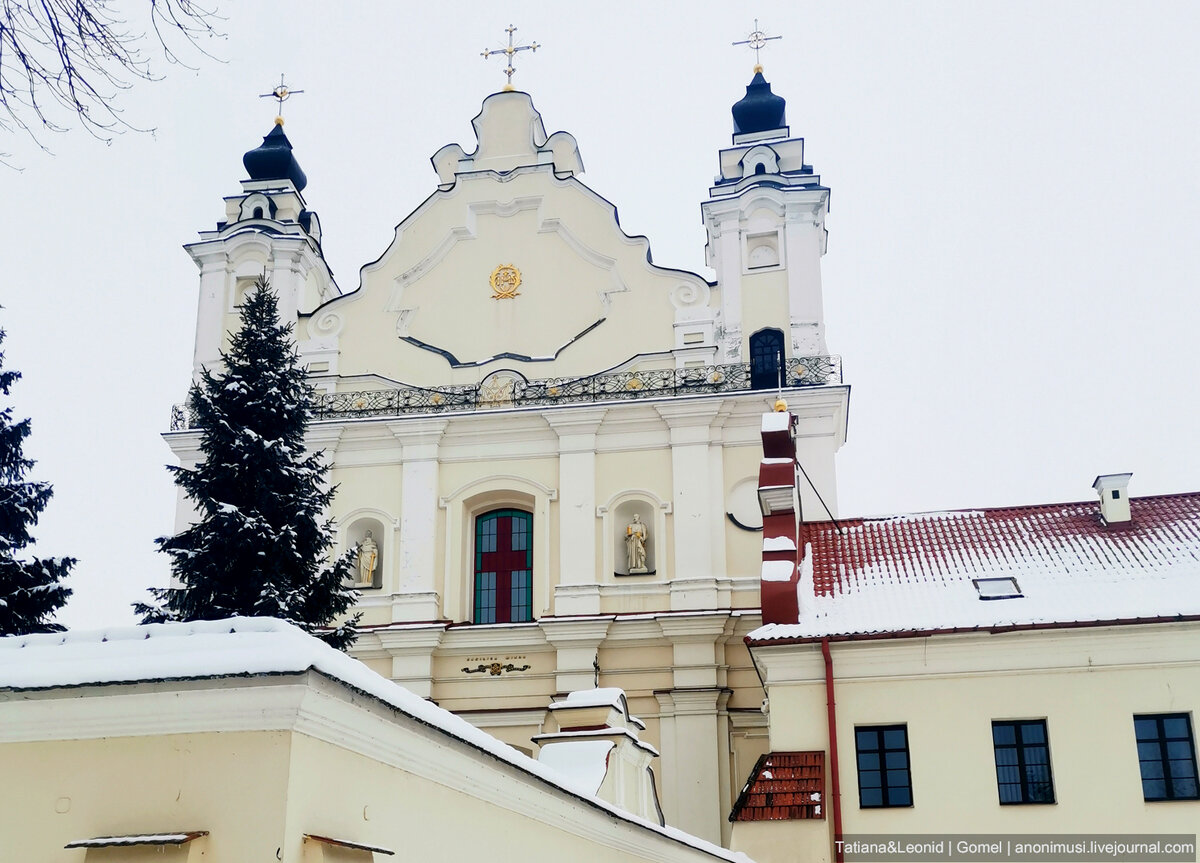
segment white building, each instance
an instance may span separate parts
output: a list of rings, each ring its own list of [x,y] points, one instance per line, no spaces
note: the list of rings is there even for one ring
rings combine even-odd
[[[288,624],[259,617],[0,638],[0,828],[4,860],[89,863],[284,861],[288,863],[382,863],[388,859],[701,863],[750,863],[748,858],[662,825],[644,769],[649,754],[618,694],[604,689],[556,706],[563,727],[544,748],[547,758],[537,762]],[[584,719],[608,731],[571,732],[570,723]]]
[[[1129,473],[1097,477],[1098,501],[907,515],[886,518],[801,521],[791,502],[793,427],[788,413],[764,417],[760,495],[766,508],[762,576],[763,626],[746,638],[768,696],[770,751],[752,768],[732,813],[732,846],[763,860],[785,860],[782,849],[807,860],[842,860],[841,838],[889,834],[1027,835],[1180,834],[1194,843],[1200,808],[1194,729],[1200,686],[1200,493],[1128,499]]]

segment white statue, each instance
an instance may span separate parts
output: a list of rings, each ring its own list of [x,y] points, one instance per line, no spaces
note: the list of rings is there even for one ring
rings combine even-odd
[[[639,514],[635,513],[632,521],[626,528],[625,542],[627,551],[628,572],[632,574],[644,573],[648,572],[646,564],[646,543],[648,539],[648,530],[646,525],[641,522]]]
[[[363,539],[358,546],[358,578],[356,584],[360,586],[369,586],[373,584],[374,573],[378,560],[378,547],[373,538],[372,530],[367,530]]]

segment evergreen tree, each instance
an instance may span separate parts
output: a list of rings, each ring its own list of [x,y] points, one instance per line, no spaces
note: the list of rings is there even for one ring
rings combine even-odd
[[[76,561],[71,558],[19,560],[14,556],[32,541],[30,531],[52,497],[52,488],[49,483],[25,481],[25,474],[35,463],[22,455],[23,442],[31,430],[29,418],[14,423],[11,406],[0,409],[0,636],[41,632],[60,632],[64,627],[50,621],[51,614],[66,602],[72,591],[61,583]],[[14,383],[21,378],[20,372],[3,369],[4,352],[0,349],[0,392],[7,398]],[[6,335],[0,330],[0,345]]]
[[[134,606],[145,622],[217,619],[234,615],[267,616],[284,619],[310,631],[325,627],[354,604],[356,593],[346,583],[351,571],[352,550],[329,563],[333,532],[331,522],[321,520],[336,490],[323,487],[328,468],[319,453],[305,457],[304,435],[310,412],[310,391],[290,335],[291,327],[279,324],[276,296],[262,278],[242,303],[239,328],[223,358],[225,370],[217,374],[206,368],[190,394],[189,405],[195,425],[202,429],[200,449],[204,460],[195,468],[171,467],[176,482],[197,507],[199,521],[177,535],[158,539],[158,547],[172,557],[172,571],[182,587],[151,590],[157,604]],[[320,638],[343,650],[356,639],[358,614]]]

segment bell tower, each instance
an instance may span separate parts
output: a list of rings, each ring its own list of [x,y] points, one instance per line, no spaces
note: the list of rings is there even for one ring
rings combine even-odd
[[[341,294],[321,250],[321,225],[315,212],[309,210],[301,194],[308,180],[292,152],[292,145],[285,133],[281,116],[260,145],[244,154],[243,163],[249,178],[241,181],[242,193],[225,198],[225,218],[212,230],[200,232],[200,241],[184,246],[201,271],[193,374],[218,363],[226,333],[236,328],[241,297],[261,275],[267,277],[278,296],[281,323],[294,323],[324,302]],[[310,367],[311,371],[337,371],[327,365],[335,362],[313,346],[300,343],[301,354],[327,363],[323,368]]]
[[[716,272],[721,297],[720,346],[725,362],[749,362],[760,375],[776,374],[777,358],[826,355],[820,265],[828,241],[825,223],[830,191],[804,160],[804,139],[792,138],[785,117],[786,100],[773,93],[758,64],[744,98],[733,105],[733,146],[720,151],[720,172],[701,207],[707,238],[706,261]]]

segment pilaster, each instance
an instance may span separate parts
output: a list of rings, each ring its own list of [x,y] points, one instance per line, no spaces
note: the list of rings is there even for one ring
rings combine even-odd
[[[724,511],[721,499],[713,500],[713,463],[710,459],[710,446],[713,436],[712,425],[720,409],[720,403],[689,401],[656,405],[656,409],[669,428],[672,461],[674,566],[668,578],[713,578],[714,569],[712,533],[719,530],[723,533],[725,526],[716,519]]]
[[[596,568],[599,557],[596,545],[596,517],[595,462],[596,434],[607,410],[603,408],[574,409],[548,412],[543,416],[558,436],[559,450],[559,586],[555,592],[555,613],[559,615],[570,614],[597,614],[600,610]],[[586,585],[594,586],[594,590],[576,589]]]
[[[548,642],[554,646],[557,652],[555,684],[557,694],[565,694],[578,690],[595,688],[595,663],[599,647],[607,635],[613,618],[607,617],[567,620],[544,618],[537,622]]]
[[[444,624],[431,624],[423,626],[379,630],[375,632],[383,649],[390,655],[392,662],[391,679],[421,697],[428,699],[432,697],[432,661],[434,653],[440,644],[446,628]]]
[[[724,688],[674,689],[654,692],[660,708],[660,736],[664,798],[663,805],[668,823],[719,845],[722,838],[722,824],[727,814],[728,784],[728,722],[724,710],[732,691]]]
[[[823,296],[820,263],[825,241],[824,210],[827,198],[822,197],[818,200],[790,201],[786,207],[786,253],[790,262],[788,277],[790,327],[793,355],[802,356],[824,355],[828,352],[824,331]]]
[[[441,617],[436,568],[436,533],[438,508],[439,456],[440,440],[449,421],[435,418],[391,423],[387,426],[401,446],[401,480],[400,531],[398,548],[399,580],[397,591],[405,601],[393,602],[393,621],[430,621]]]

